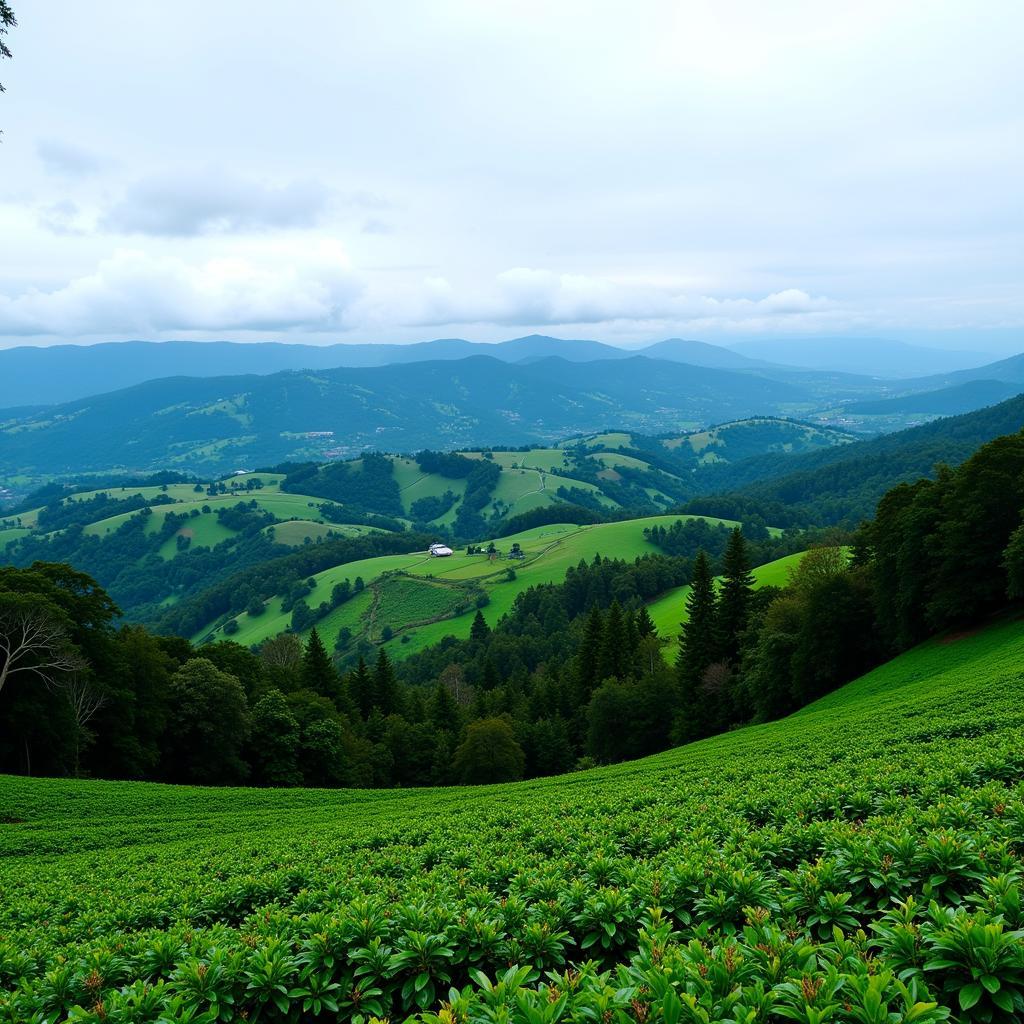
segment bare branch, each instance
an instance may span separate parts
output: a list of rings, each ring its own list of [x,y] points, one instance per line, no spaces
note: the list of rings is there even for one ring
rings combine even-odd
[[[18,674],[34,675],[47,686],[51,686],[65,674],[75,672],[85,667],[83,659],[73,647],[66,632],[60,623],[41,610],[15,608],[0,612],[0,692],[9,679]]]

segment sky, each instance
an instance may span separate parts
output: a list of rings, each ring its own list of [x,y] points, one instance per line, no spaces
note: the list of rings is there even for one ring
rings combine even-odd
[[[635,345],[677,335],[719,343],[746,337],[895,337],[994,352],[1024,349],[1024,106],[1024,6],[1017,0],[811,2],[496,0],[304,0],[288,5],[248,0],[13,1],[19,24],[7,38],[14,55],[0,69],[0,346],[141,338],[394,342],[458,336],[487,342],[534,332]]]

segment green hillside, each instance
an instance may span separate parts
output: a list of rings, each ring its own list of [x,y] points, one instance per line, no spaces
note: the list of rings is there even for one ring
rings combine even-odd
[[[745,728],[644,760],[546,780],[490,787],[413,791],[226,790],[6,777],[0,791],[0,1011],[3,1020],[64,1020],[76,1003],[75,1021],[123,1020],[193,1020],[214,1006],[224,1019],[315,1019],[350,1020],[360,1013],[393,1019],[440,1009],[429,1021],[690,1020],[938,1021],[951,1009],[962,1021],[1017,1020],[1024,1007],[1024,952],[1019,941],[1024,764],[1024,622],[1009,618],[985,630],[929,641],[782,722]]]
[[[672,590],[648,605],[648,610],[661,638],[674,638],[678,636],[680,624],[687,619],[686,601],[690,587],[686,585]],[[804,553],[800,552],[785,556],[751,570],[755,589],[765,586],[785,587],[788,581],[790,572],[800,563]]]
[[[460,548],[449,558],[433,558],[424,552],[384,556],[343,564],[314,575],[314,589],[304,598],[312,609],[329,600],[336,585],[346,580],[353,586],[359,576],[367,588],[316,622],[317,629],[331,644],[341,629],[380,644],[384,627],[389,626],[394,637],[384,645],[393,657],[403,657],[420,650],[448,635],[466,637],[481,596],[483,615],[491,626],[508,611],[520,591],[539,584],[562,581],[568,568],[597,555],[630,560],[644,554],[661,553],[644,537],[644,528],[696,517],[660,516],[587,526],[556,523],[498,539],[494,558],[484,552],[470,555]],[[292,616],[283,594],[267,601],[264,612],[256,617],[244,612],[233,619],[239,629],[225,634],[225,622],[207,625],[193,639],[197,641],[229,637],[242,645],[254,645],[289,628]],[[509,556],[514,544],[519,544],[524,557],[516,560]],[[711,524],[737,525],[729,521],[708,519]]]

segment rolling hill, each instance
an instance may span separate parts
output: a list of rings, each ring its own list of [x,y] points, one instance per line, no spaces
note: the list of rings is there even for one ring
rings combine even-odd
[[[449,998],[461,1019],[585,1020],[596,1006],[611,1019],[684,1020],[682,1006],[707,1007],[697,1019],[756,1019],[759,1007],[790,1019],[832,1019],[937,1021],[967,1004],[987,1013],[958,1019],[1003,1019],[989,995],[1012,1007],[1021,999],[1018,857],[1024,727],[1024,623],[1009,619],[968,636],[948,636],[916,648],[783,721],[749,727],[635,762],[524,783],[414,791],[204,789],[151,784],[3,777],[0,834],[1,1011],[12,1019],[45,1019],[58,997],[71,1003],[101,1000],[110,1019],[139,1019],[140,999],[156,1014],[229,1005],[256,1011],[262,978],[273,969],[281,1018],[300,1015],[314,962],[318,989],[338,1004],[362,1000],[380,1017],[439,1021],[420,1015]],[[987,988],[975,983],[970,968],[977,949],[996,951]]]
[[[365,559],[338,565],[312,576],[314,586],[302,598],[311,609],[325,606],[324,613],[296,630],[305,637],[313,624],[330,646],[344,629],[353,643],[362,640],[383,646],[397,659],[421,650],[447,636],[467,637],[477,608],[491,626],[510,609],[517,595],[531,585],[562,581],[568,568],[597,555],[631,561],[641,555],[663,553],[644,536],[644,529],[658,524],[668,526],[682,517],[673,515],[586,526],[567,524],[546,525],[495,540],[496,553],[488,555],[486,542],[475,555],[460,550],[448,558],[433,558],[424,551]],[[229,638],[248,647],[289,629],[293,622],[293,604],[285,593],[266,600],[257,616],[247,611],[206,624],[193,638],[196,643]],[[345,581],[357,589],[342,604],[332,607],[333,589]],[[521,549],[522,558],[510,557],[515,544]],[[709,520],[712,524],[738,525],[731,521]]]
[[[649,433],[698,426],[714,420],[772,413],[796,413],[809,407],[808,393],[796,385],[748,374],[633,357],[626,359],[578,363],[552,357],[526,365],[511,365],[489,357],[477,356],[452,362],[438,361],[364,369],[340,369],[253,376],[167,378],[57,406],[0,426],[0,480],[18,475],[54,475],[123,469],[173,468],[210,474],[284,461],[353,455],[367,449],[411,451],[426,447],[453,448],[469,445],[543,443],[603,428],[608,424]]]
[[[727,516],[744,507],[756,507],[780,525],[806,523],[855,523],[873,512],[876,502],[886,490],[900,482],[933,475],[937,464],[957,465],[981,445],[1001,435],[1015,433],[1024,428],[1024,394],[996,405],[958,416],[945,417],[923,425],[855,443],[791,456],[769,454],[720,468],[719,481],[723,494],[695,501],[695,511],[718,510]]]

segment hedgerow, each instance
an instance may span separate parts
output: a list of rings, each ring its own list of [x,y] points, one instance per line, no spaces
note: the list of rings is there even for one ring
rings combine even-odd
[[[976,636],[918,648],[785,721],[742,730],[639,762],[517,785],[409,792],[209,790],[151,785],[5,778],[0,785],[0,1022],[150,1022],[399,1020],[412,1016],[427,1022],[769,1022],[1011,1021],[1024,1015],[1024,914],[1020,902],[1024,845],[1024,624],[1010,620]]]

